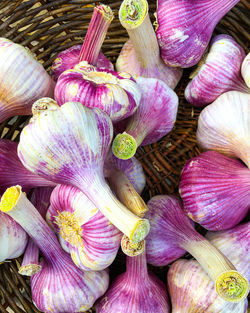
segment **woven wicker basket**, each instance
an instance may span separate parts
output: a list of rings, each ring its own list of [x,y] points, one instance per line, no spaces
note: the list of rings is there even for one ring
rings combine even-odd
[[[29,47],[48,72],[52,63],[58,53],[73,45],[82,43],[92,14],[94,1],[88,0],[0,0],[0,36],[8,38],[21,45]],[[183,78],[176,89],[180,102],[177,121],[172,132],[158,142],[154,144],[138,149],[136,156],[142,163],[147,179],[147,185],[142,195],[146,201],[155,194],[178,194],[178,184],[181,170],[188,159],[200,153],[195,134],[197,125],[197,120],[200,110],[192,107],[185,101],[184,90],[189,79],[189,75],[192,69],[185,69]],[[28,278],[19,275],[17,269],[21,259],[17,259],[0,265],[0,312],[10,312],[21,313],[26,312],[30,313],[39,312],[32,303]],[[230,34],[248,53],[250,40],[249,30],[250,22],[247,16],[250,8],[250,3],[246,0],[242,0],[220,21],[215,30],[215,34],[222,33]],[[110,5],[115,14],[115,18],[111,24],[105,41],[102,50],[109,59],[114,62],[128,37],[125,29],[121,26],[117,17],[121,1],[114,1],[104,0],[101,2]],[[0,134],[2,138],[18,141],[20,131],[30,117],[20,116],[5,121],[0,126]],[[120,252],[111,267],[111,280],[118,274],[125,270],[125,257]],[[165,280],[167,268],[157,268],[150,267],[161,279]],[[156,1],[149,1],[151,21],[156,8]]]

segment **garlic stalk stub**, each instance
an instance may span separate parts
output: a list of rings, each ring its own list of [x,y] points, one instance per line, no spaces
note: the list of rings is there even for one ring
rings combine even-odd
[[[235,5],[240,1],[238,0],[201,0],[197,1],[187,0],[157,0],[157,19],[158,27],[156,32],[159,45],[160,46],[161,56],[165,63],[171,66],[187,68],[197,64],[201,58],[209,42],[216,25],[223,16]]]
[[[199,116],[198,122],[197,137],[198,144],[205,150],[214,150],[230,157],[236,157],[240,159],[250,168],[250,95],[235,91],[229,91],[218,97],[214,102],[203,109]]]
[[[17,115],[30,115],[33,102],[42,97],[53,97],[54,88],[55,84],[43,67],[39,62],[35,60],[33,56],[29,50],[5,38],[0,38],[0,53],[1,57],[0,62],[1,82],[0,87],[0,123],[8,118]]]
[[[10,217],[6,214],[2,212],[0,212],[0,264],[6,260],[7,259],[13,259],[18,257],[23,254],[28,242],[28,238],[27,234],[22,227],[18,224]]]
[[[31,277],[31,288],[33,301],[39,310],[43,312],[47,312],[51,311],[56,313],[65,312],[73,313],[74,312],[84,312],[91,308],[96,299],[102,295],[106,290],[108,286],[108,275],[106,271],[96,272],[84,272],[77,268],[71,260],[69,255],[62,250],[55,235],[35,208],[22,192],[20,186],[13,186],[7,190],[1,198],[0,209],[12,217],[23,227],[38,246],[44,257],[44,259],[41,264],[41,271]]]
[[[142,254],[134,257],[127,257],[126,268],[126,272],[118,276],[106,293],[97,303],[96,307],[97,313],[117,313],[115,312],[124,313],[169,313],[170,311],[166,290],[164,284],[152,273],[148,273],[145,253]]]
[[[119,56],[118,57],[116,63],[116,69],[119,71],[123,71],[128,72],[133,75],[152,78],[156,78],[165,82],[170,88],[174,89],[178,83],[182,75],[182,68],[172,68],[167,66],[162,60],[160,56],[160,51],[155,33],[148,14],[148,4],[146,0],[124,0],[119,11],[119,18],[122,25],[128,32],[130,39],[124,45]]]
[[[77,102],[69,102],[60,107],[55,105],[55,101],[51,100],[48,104],[48,109],[38,114],[34,115],[33,120],[22,131],[18,148],[18,155],[25,167],[32,171],[57,183],[71,185],[80,189],[110,221],[113,224],[121,231],[127,235],[132,241],[137,242],[145,238],[149,231],[149,222],[145,219],[141,219],[134,215],[123,205],[117,200],[105,181],[103,174],[103,165],[108,153],[113,133],[112,122],[106,113],[98,109],[88,108]],[[39,101],[36,107],[39,108]]]
[[[55,186],[55,183],[49,181],[39,176],[34,174],[26,169],[22,164],[17,154],[17,149],[18,143],[8,140],[0,139],[0,174],[1,172],[0,179],[0,194],[4,192],[7,188],[15,184],[21,185],[25,191],[29,191],[32,188],[40,186]]]
[[[39,263],[39,248],[31,238],[29,238],[28,244],[25,251],[22,262],[18,272],[22,275],[31,276],[35,274],[41,270],[41,266]],[[50,202],[50,198],[52,190],[52,188],[48,187],[39,187],[41,188],[36,188],[32,190],[31,199],[32,204],[33,204],[44,219],[45,219],[46,215]]]
[[[220,296],[227,301],[232,302],[237,302],[241,301],[247,296],[249,285],[247,280],[219,250],[212,245],[202,236],[195,230],[191,221],[185,214],[182,207],[181,201],[177,198],[173,196],[155,196],[147,203],[149,210],[145,216],[149,219],[151,226],[151,230],[147,238],[147,261],[155,266],[164,266],[183,255],[186,250],[196,259],[214,282],[217,291]]]
[[[112,21],[114,16],[112,11],[110,7],[104,4],[100,4],[95,7],[93,13],[86,35],[84,39],[83,45],[77,45],[73,46],[58,54],[52,65],[51,72],[52,70],[52,77],[56,82],[58,78],[64,71],[72,68],[80,62],[82,61],[86,61],[90,64],[94,65],[98,67],[103,67],[112,70],[114,69],[112,64],[100,51],[110,24]]]
[[[193,220],[201,225],[205,228],[211,230],[221,230],[231,228],[239,223],[247,214],[250,208],[250,171],[241,161],[227,157],[215,151],[207,151],[189,160],[183,168],[179,188],[180,194],[183,200],[185,213]]]
[[[85,61],[78,63],[74,68],[62,73],[58,79],[55,89],[55,98],[60,106],[66,102],[73,101],[80,102],[88,107],[96,107],[106,112],[110,117],[113,122],[118,121],[132,115],[138,107],[141,97],[141,91],[130,74],[124,72],[118,73],[106,69],[96,68]]]
[[[204,106],[212,102],[220,95],[225,92],[233,90],[250,93],[250,89],[246,85],[241,75],[241,65],[246,55],[243,48],[238,44],[236,42],[230,35],[216,35],[211,43],[211,47],[209,52],[206,56],[204,61],[201,61],[201,67],[197,69],[198,71],[191,81],[187,86],[185,90],[185,97],[189,103],[199,107]]]
[[[136,80],[142,91],[142,97],[138,108],[135,113],[129,119],[125,130],[122,134],[118,134],[115,138],[112,145],[112,151],[117,158],[124,159],[129,159],[135,154],[137,147],[154,143],[171,131],[174,125],[176,118],[178,106],[178,98],[174,91],[168,87],[165,83],[160,80],[152,78],[146,78],[138,77]]]
[[[167,276],[168,288],[171,298],[173,313],[194,313],[198,311],[206,313],[247,313],[247,299],[238,303],[231,303],[224,300],[218,296],[213,283],[205,272],[195,260],[181,260],[181,259],[172,264]],[[250,259],[248,248],[249,250],[249,244],[250,224],[246,223],[237,226],[229,230],[218,232],[208,232],[206,236],[212,244],[222,252],[234,265],[239,271],[245,275],[248,280],[250,279],[250,270],[249,265]]]
[[[241,71],[242,76],[247,86],[250,88],[250,51],[247,56],[245,58],[242,64]]]
[[[81,191],[74,187],[63,185],[58,185],[53,191],[51,197],[51,204],[48,211],[47,217],[53,225],[57,233],[59,233],[63,239],[69,243],[68,248],[74,263],[80,268],[84,270],[101,270],[107,268],[114,260],[119,249],[122,233],[109,222],[109,221]]]

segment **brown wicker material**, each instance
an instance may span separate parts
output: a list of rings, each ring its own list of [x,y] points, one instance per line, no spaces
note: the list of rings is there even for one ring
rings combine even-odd
[[[48,71],[57,53],[73,45],[82,43],[92,14],[94,1],[88,0],[3,0],[0,3],[0,36],[8,38],[29,48]],[[195,135],[197,124],[197,120],[200,110],[193,107],[186,102],[184,96],[184,90],[189,79],[189,75],[192,69],[185,69],[183,78],[176,89],[180,102],[177,121],[172,132],[158,142],[149,146],[139,148],[136,156],[142,163],[147,179],[147,185],[142,195],[146,201],[155,194],[178,193],[178,184],[181,171],[186,161],[200,152]],[[17,270],[20,259],[0,265],[0,312],[8,313],[7,307],[12,309],[16,313],[29,312],[27,313],[39,312],[32,303],[28,278],[18,275]],[[241,46],[248,52],[250,39],[250,22],[247,16],[250,8],[250,3],[246,0],[241,0],[220,22],[216,27],[215,34],[226,33],[234,37]],[[121,1],[104,0],[103,3],[110,5],[115,14],[115,18],[112,22],[102,49],[104,53],[114,63],[123,45],[128,37],[126,30],[121,26],[117,17]],[[17,141],[20,131],[28,120],[28,116],[20,116],[7,120],[0,124],[0,137]],[[125,257],[120,252],[111,267],[111,279],[125,270]],[[164,281],[167,268],[155,269],[151,267]],[[154,20],[153,14],[156,8],[156,1],[149,1],[152,21]]]

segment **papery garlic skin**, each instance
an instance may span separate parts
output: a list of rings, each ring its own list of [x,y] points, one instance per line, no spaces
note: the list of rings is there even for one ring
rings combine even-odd
[[[0,263],[5,261],[7,259],[13,259],[18,257],[23,254],[24,251],[28,242],[28,236],[24,229],[10,217],[6,214],[2,212],[0,212]]]
[[[179,187],[179,191],[183,201],[185,213],[194,221],[198,223],[208,230],[220,230],[232,228],[240,222],[247,214],[250,208],[250,171],[241,161],[227,157],[215,151],[207,151],[189,160],[183,168]]]
[[[56,231],[63,239],[69,243],[67,246],[67,252],[69,251],[74,262],[78,267],[84,270],[102,270],[106,268],[114,261],[120,245],[122,234],[119,230],[112,225],[109,221],[84,194],[79,190],[77,188],[65,185],[58,185],[53,191],[51,197],[51,204],[49,208],[47,216]]]
[[[30,115],[33,102],[42,97],[53,97],[54,88],[55,84],[43,67],[33,56],[29,50],[5,38],[0,38],[0,56],[1,54],[0,65],[1,78],[0,87],[0,123],[10,117],[17,115]]]
[[[118,73],[100,68],[96,68],[84,61],[74,67],[74,69],[68,70],[62,73],[58,79],[55,89],[55,98],[60,106],[66,102],[75,101],[83,104],[88,107],[96,107],[106,112],[110,117],[113,122],[118,121],[132,115],[138,107],[141,97],[141,91],[129,73]]]
[[[37,308],[43,312],[52,312],[57,313],[66,312],[70,313],[79,312],[84,312],[91,308],[97,298],[104,294],[107,289],[109,280],[107,271],[96,272],[92,271],[84,272],[76,267],[73,263],[69,255],[62,250],[55,235],[35,208],[22,192],[20,186],[13,186],[6,191],[1,199],[0,206],[0,210],[13,217],[27,232],[36,243],[41,251],[44,258],[41,263],[41,271],[30,278],[31,285],[32,299]]]
[[[244,80],[247,86],[250,88],[250,53],[248,53],[248,54],[245,58],[242,64],[241,69],[241,73]]]
[[[122,134],[118,134],[113,141],[112,150],[116,157],[122,159],[129,159],[135,154],[137,147],[147,145],[157,141],[171,131],[175,123],[178,107],[178,98],[175,92],[162,81],[157,79],[138,77],[136,81],[142,91],[142,97],[138,108],[135,113],[128,119],[126,129]]]
[[[142,255],[127,258],[126,272],[118,276],[112,284],[104,296],[97,302],[96,309],[97,313],[141,313],[169,313],[170,311],[167,295],[164,284],[152,273],[148,273],[145,253],[141,254]]]
[[[172,313],[194,313],[198,312],[209,313],[247,313],[248,300],[237,303],[231,303],[224,300],[217,295],[214,285],[212,281],[206,273],[201,267],[197,261],[193,260],[189,260],[179,259],[170,266],[170,271],[169,269],[167,278],[168,286],[168,290],[170,295],[172,306]]]
[[[187,68],[197,64],[201,58],[209,42],[216,25],[223,16],[235,5],[240,1],[238,0],[200,0],[196,2],[189,0],[157,0],[157,22],[158,26],[156,33],[161,52],[161,56],[165,63],[171,66]]]
[[[88,108],[77,102],[69,102],[60,107],[55,105],[55,101],[51,100],[51,107],[39,114],[34,115],[32,122],[23,129],[18,147],[18,155],[23,164],[30,170],[57,183],[75,186],[85,193],[88,197],[117,228],[128,236],[132,241],[137,242],[143,240],[149,232],[149,222],[145,219],[141,219],[134,215],[121,203],[116,198],[105,181],[103,174],[103,165],[108,153],[112,139],[113,131],[112,122],[106,113],[101,110],[94,108]]]
[[[29,191],[32,188],[40,186],[55,186],[55,183],[47,180],[29,171],[24,167],[19,158],[17,154],[17,148],[18,144],[12,141],[4,139],[0,139],[0,171],[1,175],[0,176],[0,194],[4,192],[7,188],[15,184],[21,185],[25,191]]]
[[[53,63],[51,68],[52,72],[52,77],[56,83],[56,80],[57,82],[59,76],[65,71],[71,69],[73,69],[79,62],[79,56],[82,46],[80,45],[75,45],[59,53]],[[108,70],[114,71],[114,67],[113,65],[103,53],[99,53],[98,59],[96,65],[96,67],[100,68],[104,68]]]
[[[160,52],[156,36],[148,14],[148,4],[146,0],[132,1],[128,0],[124,0],[121,5],[119,12],[119,18],[122,25],[128,32],[130,39],[124,45],[116,61],[116,69],[119,71],[125,71],[135,76],[139,76],[151,78],[155,78],[163,80],[170,88],[174,89],[178,83],[182,75],[182,68],[170,68],[163,62],[160,56]]]
[[[229,91],[218,97],[214,102],[203,109],[198,118],[198,127],[196,136],[199,145],[206,150],[214,150],[230,157],[236,157],[240,159],[250,168],[250,94],[247,94],[235,91]]]
[[[213,283],[195,260],[182,260],[180,259],[171,265],[167,276],[168,288],[171,297],[173,313],[196,313],[197,311],[207,313],[247,313],[247,299],[238,303],[230,303],[220,298],[216,292]],[[248,249],[249,245],[250,223],[246,223],[237,226],[229,230],[218,232],[208,232],[206,236],[213,245],[219,249],[222,253],[228,257],[238,270],[250,280],[250,270],[249,266],[250,258]]]
[[[211,49],[201,62],[201,67],[197,69],[198,71],[191,81],[187,86],[185,90],[185,97],[187,101],[195,106],[202,107],[212,102],[220,95],[225,92],[233,90],[243,92],[250,93],[250,89],[246,85],[241,75],[241,65],[246,55],[243,48],[238,44],[236,42],[231,36],[222,34],[215,36],[211,43]]]

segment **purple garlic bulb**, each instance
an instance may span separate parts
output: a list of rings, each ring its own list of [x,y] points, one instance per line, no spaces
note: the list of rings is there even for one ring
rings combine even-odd
[[[158,26],[156,33],[161,53],[162,58],[166,64],[175,67],[181,67],[186,68],[191,67],[199,62],[208,45],[213,32],[216,25],[225,14],[235,5],[240,1],[238,0],[201,0],[197,1],[191,0],[157,0],[157,20]]]
[[[147,269],[146,255],[145,253],[134,257],[127,257],[126,272],[118,276],[109,288],[105,295],[97,302],[96,309],[97,313],[151,313],[169,313],[170,311],[166,290],[164,285],[153,273],[149,273]]]
[[[242,76],[247,86],[250,88],[250,51],[247,56],[245,58],[242,64],[241,71]]]
[[[141,145],[147,145],[157,141],[171,131],[174,125],[176,118],[178,106],[178,98],[175,92],[162,81],[157,79],[138,77],[136,81],[142,92],[142,96],[139,107],[133,115],[128,119],[126,129],[122,134],[118,134],[113,141],[112,150],[116,157],[122,159],[130,159],[135,153],[137,148]]]
[[[189,160],[183,169],[179,188],[181,196],[183,200],[185,213],[193,220],[201,225],[205,228],[211,230],[221,230],[231,228],[239,223],[247,214],[250,208],[250,171],[241,161],[227,157],[215,151],[207,151]]]
[[[141,93],[140,89],[130,74],[124,72],[118,73],[106,69],[96,68],[84,61],[75,66],[74,69],[68,70],[62,73],[58,79],[55,89],[55,98],[60,106],[67,102],[73,101],[74,102],[79,102],[83,104],[87,107],[95,107],[103,110],[109,115],[112,121],[119,121],[133,114],[138,107],[141,97]]]
[[[185,89],[185,97],[187,101],[195,106],[202,107],[212,102],[220,95],[225,92],[233,90],[250,93],[250,88],[247,87],[241,75],[241,65],[246,55],[242,47],[229,35],[217,35],[212,41],[210,51],[199,64],[194,76]]]

